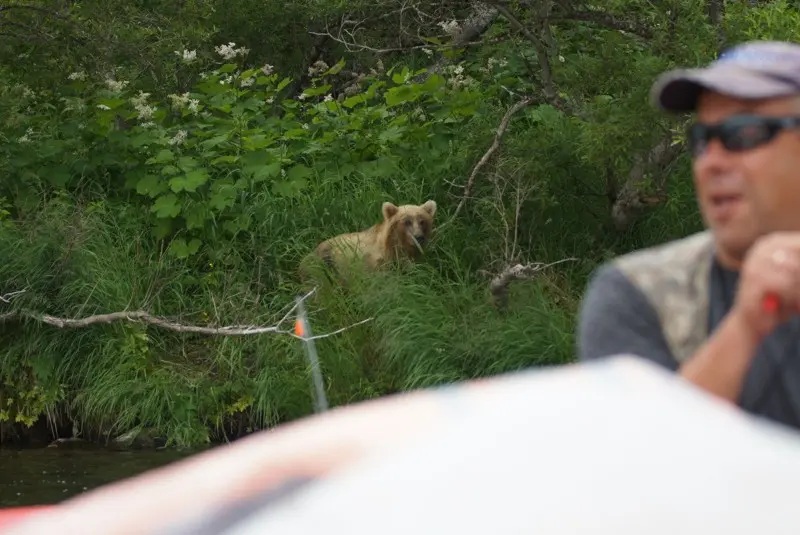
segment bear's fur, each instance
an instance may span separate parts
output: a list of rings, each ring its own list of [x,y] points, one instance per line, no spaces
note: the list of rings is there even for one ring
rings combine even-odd
[[[414,260],[422,253],[422,248],[430,239],[434,226],[434,221],[437,205],[435,201],[429,200],[421,205],[397,205],[385,201],[382,206],[383,220],[364,231],[342,234],[328,239],[319,244],[316,248],[305,260],[305,265],[310,260],[322,261],[341,275],[346,268],[346,263],[359,259],[367,270],[381,269],[395,261],[406,262]]]

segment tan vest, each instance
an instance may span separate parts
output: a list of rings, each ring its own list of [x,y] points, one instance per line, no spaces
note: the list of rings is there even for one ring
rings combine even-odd
[[[675,241],[623,255],[611,262],[637,287],[642,291],[658,315],[665,338],[675,358],[680,362],[688,360],[705,341],[708,335],[709,291],[709,278],[713,255],[713,240],[710,231],[703,231]]]

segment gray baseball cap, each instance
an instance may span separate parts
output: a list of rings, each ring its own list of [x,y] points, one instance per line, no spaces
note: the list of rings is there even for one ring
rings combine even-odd
[[[706,67],[674,69],[663,74],[656,80],[650,93],[655,105],[668,112],[694,112],[702,90],[711,90],[734,98],[751,99],[774,98],[800,94],[800,44],[777,41],[750,41],[731,48],[721,54],[719,58]]]

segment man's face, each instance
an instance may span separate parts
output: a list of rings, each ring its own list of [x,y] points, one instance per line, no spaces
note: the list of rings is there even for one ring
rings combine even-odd
[[[739,263],[757,238],[770,232],[785,230],[800,230],[800,133],[796,130],[784,130],[767,143],[741,151],[727,151],[718,139],[713,139],[693,162],[694,181],[701,212],[706,223],[713,233],[720,254],[727,263]],[[800,115],[800,101],[795,98],[754,102],[735,99],[711,92],[705,92],[698,103],[697,122],[709,125],[717,124],[734,115],[751,114],[778,117]]]

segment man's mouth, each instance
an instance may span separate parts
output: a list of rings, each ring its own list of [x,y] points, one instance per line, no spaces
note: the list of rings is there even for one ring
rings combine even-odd
[[[742,195],[736,194],[719,194],[710,196],[710,201],[711,214],[714,219],[724,219],[730,216],[732,211],[738,206],[740,205],[743,199]]]

